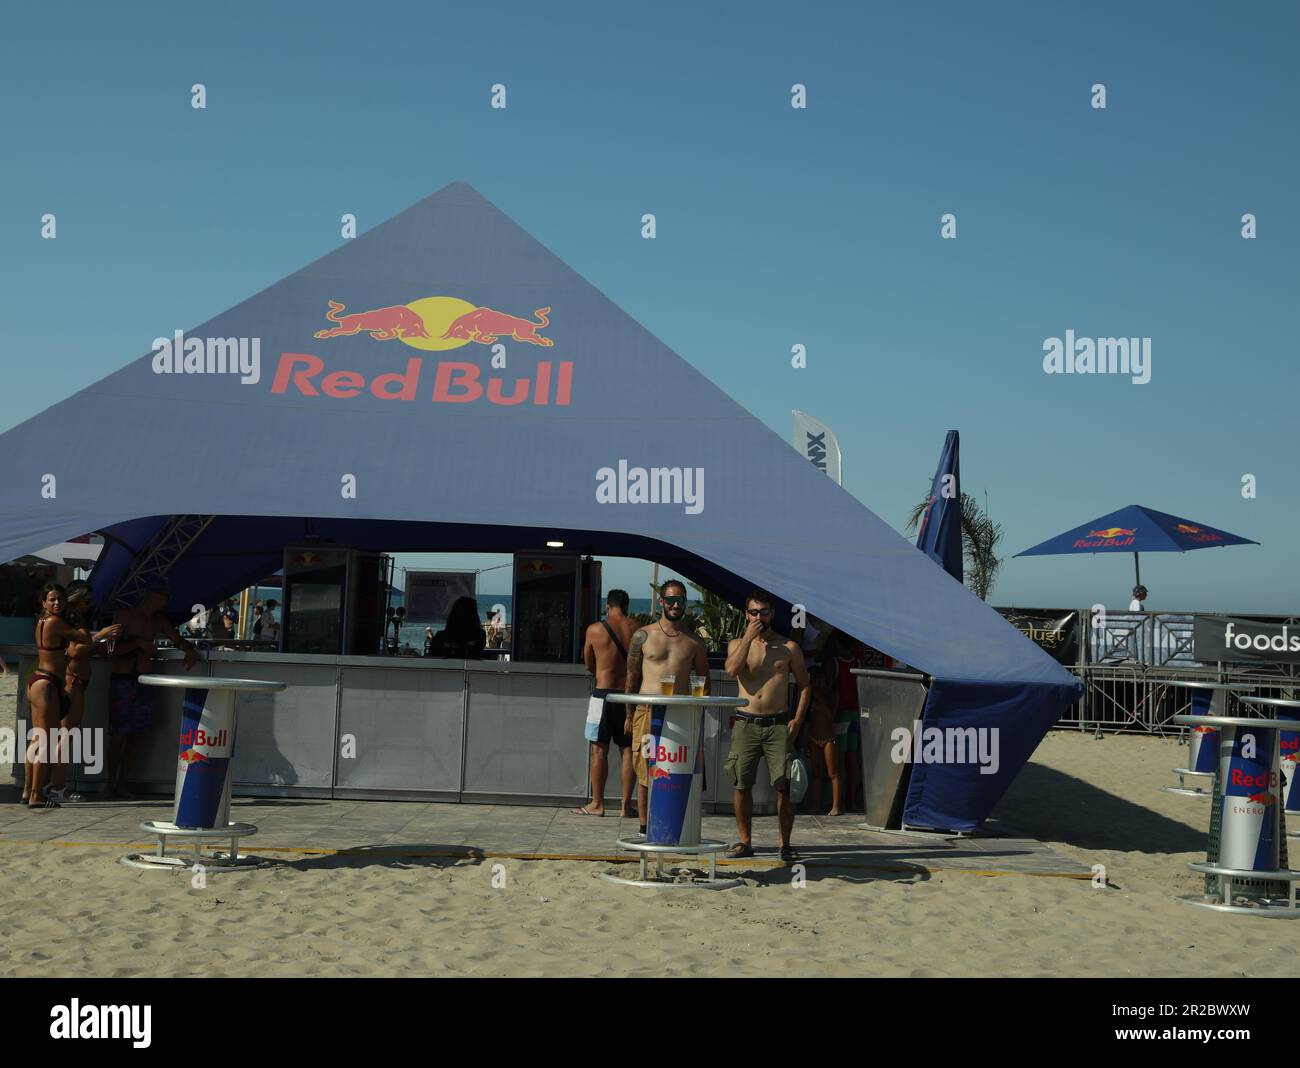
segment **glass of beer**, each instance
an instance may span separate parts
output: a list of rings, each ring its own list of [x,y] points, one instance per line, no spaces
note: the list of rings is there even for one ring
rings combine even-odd
[[[701,697],[705,696],[705,691],[706,677],[701,675],[692,674],[690,677],[691,695],[694,697]]]
[[[676,687],[676,675],[662,674],[660,680],[662,695],[674,695]]]

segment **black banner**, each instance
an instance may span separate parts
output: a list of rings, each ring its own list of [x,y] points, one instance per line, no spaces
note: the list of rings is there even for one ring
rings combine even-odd
[[[1300,625],[1260,622],[1246,618],[1209,615],[1197,615],[1194,622],[1193,639],[1195,660],[1206,662],[1259,662],[1300,664]]]
[[[1059,610],[995,608],[1005,619],[1061,664],[1074,664],[1078,661],[1079,623],[1078,612],[1071,610]]]

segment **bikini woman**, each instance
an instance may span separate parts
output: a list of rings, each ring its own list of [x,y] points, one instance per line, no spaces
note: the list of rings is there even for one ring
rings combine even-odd
[[[67,647],[73,642],[89,644],[117,637],[123,628],[115,624],[93,634],[72,625],[63,618],[66,604],[64,588],[56,583],[48,583],[42,592],[42,612],[35,629],[38,663],[28,682],[28,699],[34,736],[27,750],[22,799],[32,809],[60,807],[57,801],[45,799],[43,789],[46,769],[51,757],[49,739],[59,726],[63,715],[64,683],[68,665]]]
[[[86,693],[90,680],[91,666],[90,661],[96,647],[96,642],[81,642],[73,638],[67,648],[67,667],[65,679],[65,712],[59,725],[69,731],[80,728],[84,717]],[[93,609],[90,584],[82,580],[76,580],[67,586],[65,618],[71,627],[87,629],[91,621]],[[80,794],[67,792],[65,788],[68,755],[57,746],[51,772],[51,784],[45,799],[58,803],[79,802],[85,799]],[[60,743],[67,736],[60,733]]]

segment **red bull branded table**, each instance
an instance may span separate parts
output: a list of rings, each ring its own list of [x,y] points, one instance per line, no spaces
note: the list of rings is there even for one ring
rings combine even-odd
[[[278,681],[206,677],[201,679],[156,675],[140,675],[142,685],[185,688],[179,740],[173,821],[144,821],[140,828],[159,841],[154,855],[136,854],[123,858],[122,863],[141,869],[210,868],[216,870],[251,867],[260,863],[256,858],[238,855],[238,839],[256,834],[256,825],[230,822],[231,769],[237,725],[236,694],[242,691],[276,692],[285,690],[286,684]],[[196,843],[195,853],[187,856],[166,855],[166,842],[170,838],[199,842],[205,839],[230,840],[229,854],[202,855]]]
[[[1272,709],[1278,719],[1291,725],[1291,729],[1282,729],[1279,736],[1280,761],[1284,785],[1283,816],[1300,817],[1300,735],[1300,704],[1300,700],[1289,698],[1261,698],[1242,698],[1252,704]],[[1300,837],[1300,827],[1288,832],[1288,837]]]
[[[1219,730],[1218,760],[1214,781],[1206,862],[1189,862],[1189,868],[1206,876],[1203,898],[1178,898],[1184,903],[1223,912],[1300,919],[1295,890],[1300,871],[1289,871],[1284,833],[1282,785],[1280,770],[1280,733],[1295,721],[1246,717],[1174,716],[1174,722],[1191,726],[1212,726]],[[1243,696],[1240,700],[1253,704],[1272,704],[1276,699]]]
[[[1215,726],[1203,725],[1192,727],[1188,740],[1189,752],[1185,767],[1172,768],[1179,778],[1178,786],[1162,786],[1161,790],[1168,793],[1207,799],[1211,799],[1212,791],[1186,785],[1186,777],[1193,777],[1213,780],[1217,768],[1219,733]],[[1253,692],[1257,687],[1205,682],[1194,680],[1150,680],[1154,683],[1184,687],[1192,690],[1190,715],[1212,717],[1227,715],[1229,711],[1229,693]]]
[[[650,776],[647,809],[647,834],[617,839],[618,847],[640,854],[640,876],[634,880],[607,873],[602,876],[608,881],[647,888],[725,889],[741,885],[741,880],[716,878],[716,853],[727,848],[726,842],[701,838],[701,807],[704,740],[703,711],[709,707],[744,708],[748,699],[743,697],[635,694],[608,694],[605,699],[614,704],[650,705],[652,719],[646,760]],[[662,861],[666,854],[709,855],[707,879],[679,878],[680,869],[670,868],[666,879]],[[656,857],[654,878],[648,877],[647,862],[649,855]]]

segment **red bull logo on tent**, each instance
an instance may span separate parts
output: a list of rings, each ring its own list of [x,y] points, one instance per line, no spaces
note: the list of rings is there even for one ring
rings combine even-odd
[[[346,305],[330,299],[325,317],[338,325],[317,331],[314,336],[319,339],[368,333],[375,341],[401,340],[414,347],[432,351],[453,349],[469,343],[492,344],[503,338],[550,348],[555,342],[537,332],[549,325],[550,306],[535,309],[532,318],[516,316],[484,306],[476,306],[459,298],[443,296],[420,298],[406,305],[396,305],[341,315]]]
[[[402,368],[387,367],[377,374],[371,369],[330,369],[321,355],[283,352],[271,385],[271,393],[346,399],[367,393],[381,400],[410,401],[422,399],[437,403],[549,406],[568,406],[572,401],[573,361],[540,360],[523,374],[499,375],[486,372],[477,362],[438,360],[427,368],[424,357],[411,357]],[[328,299],[324,318],[333,325],[316,330],[313,337],[320,340],[365,336],[373,341],[394,342],[428,353],[445,352],[474,344],[492,346],[511,341],[547,349],[556,343],[542,332],[550,325],[551,306],[537,307],[530,316],[517,315],[450,296],[430,296],[399,304],[351,311],[345,302]]]

